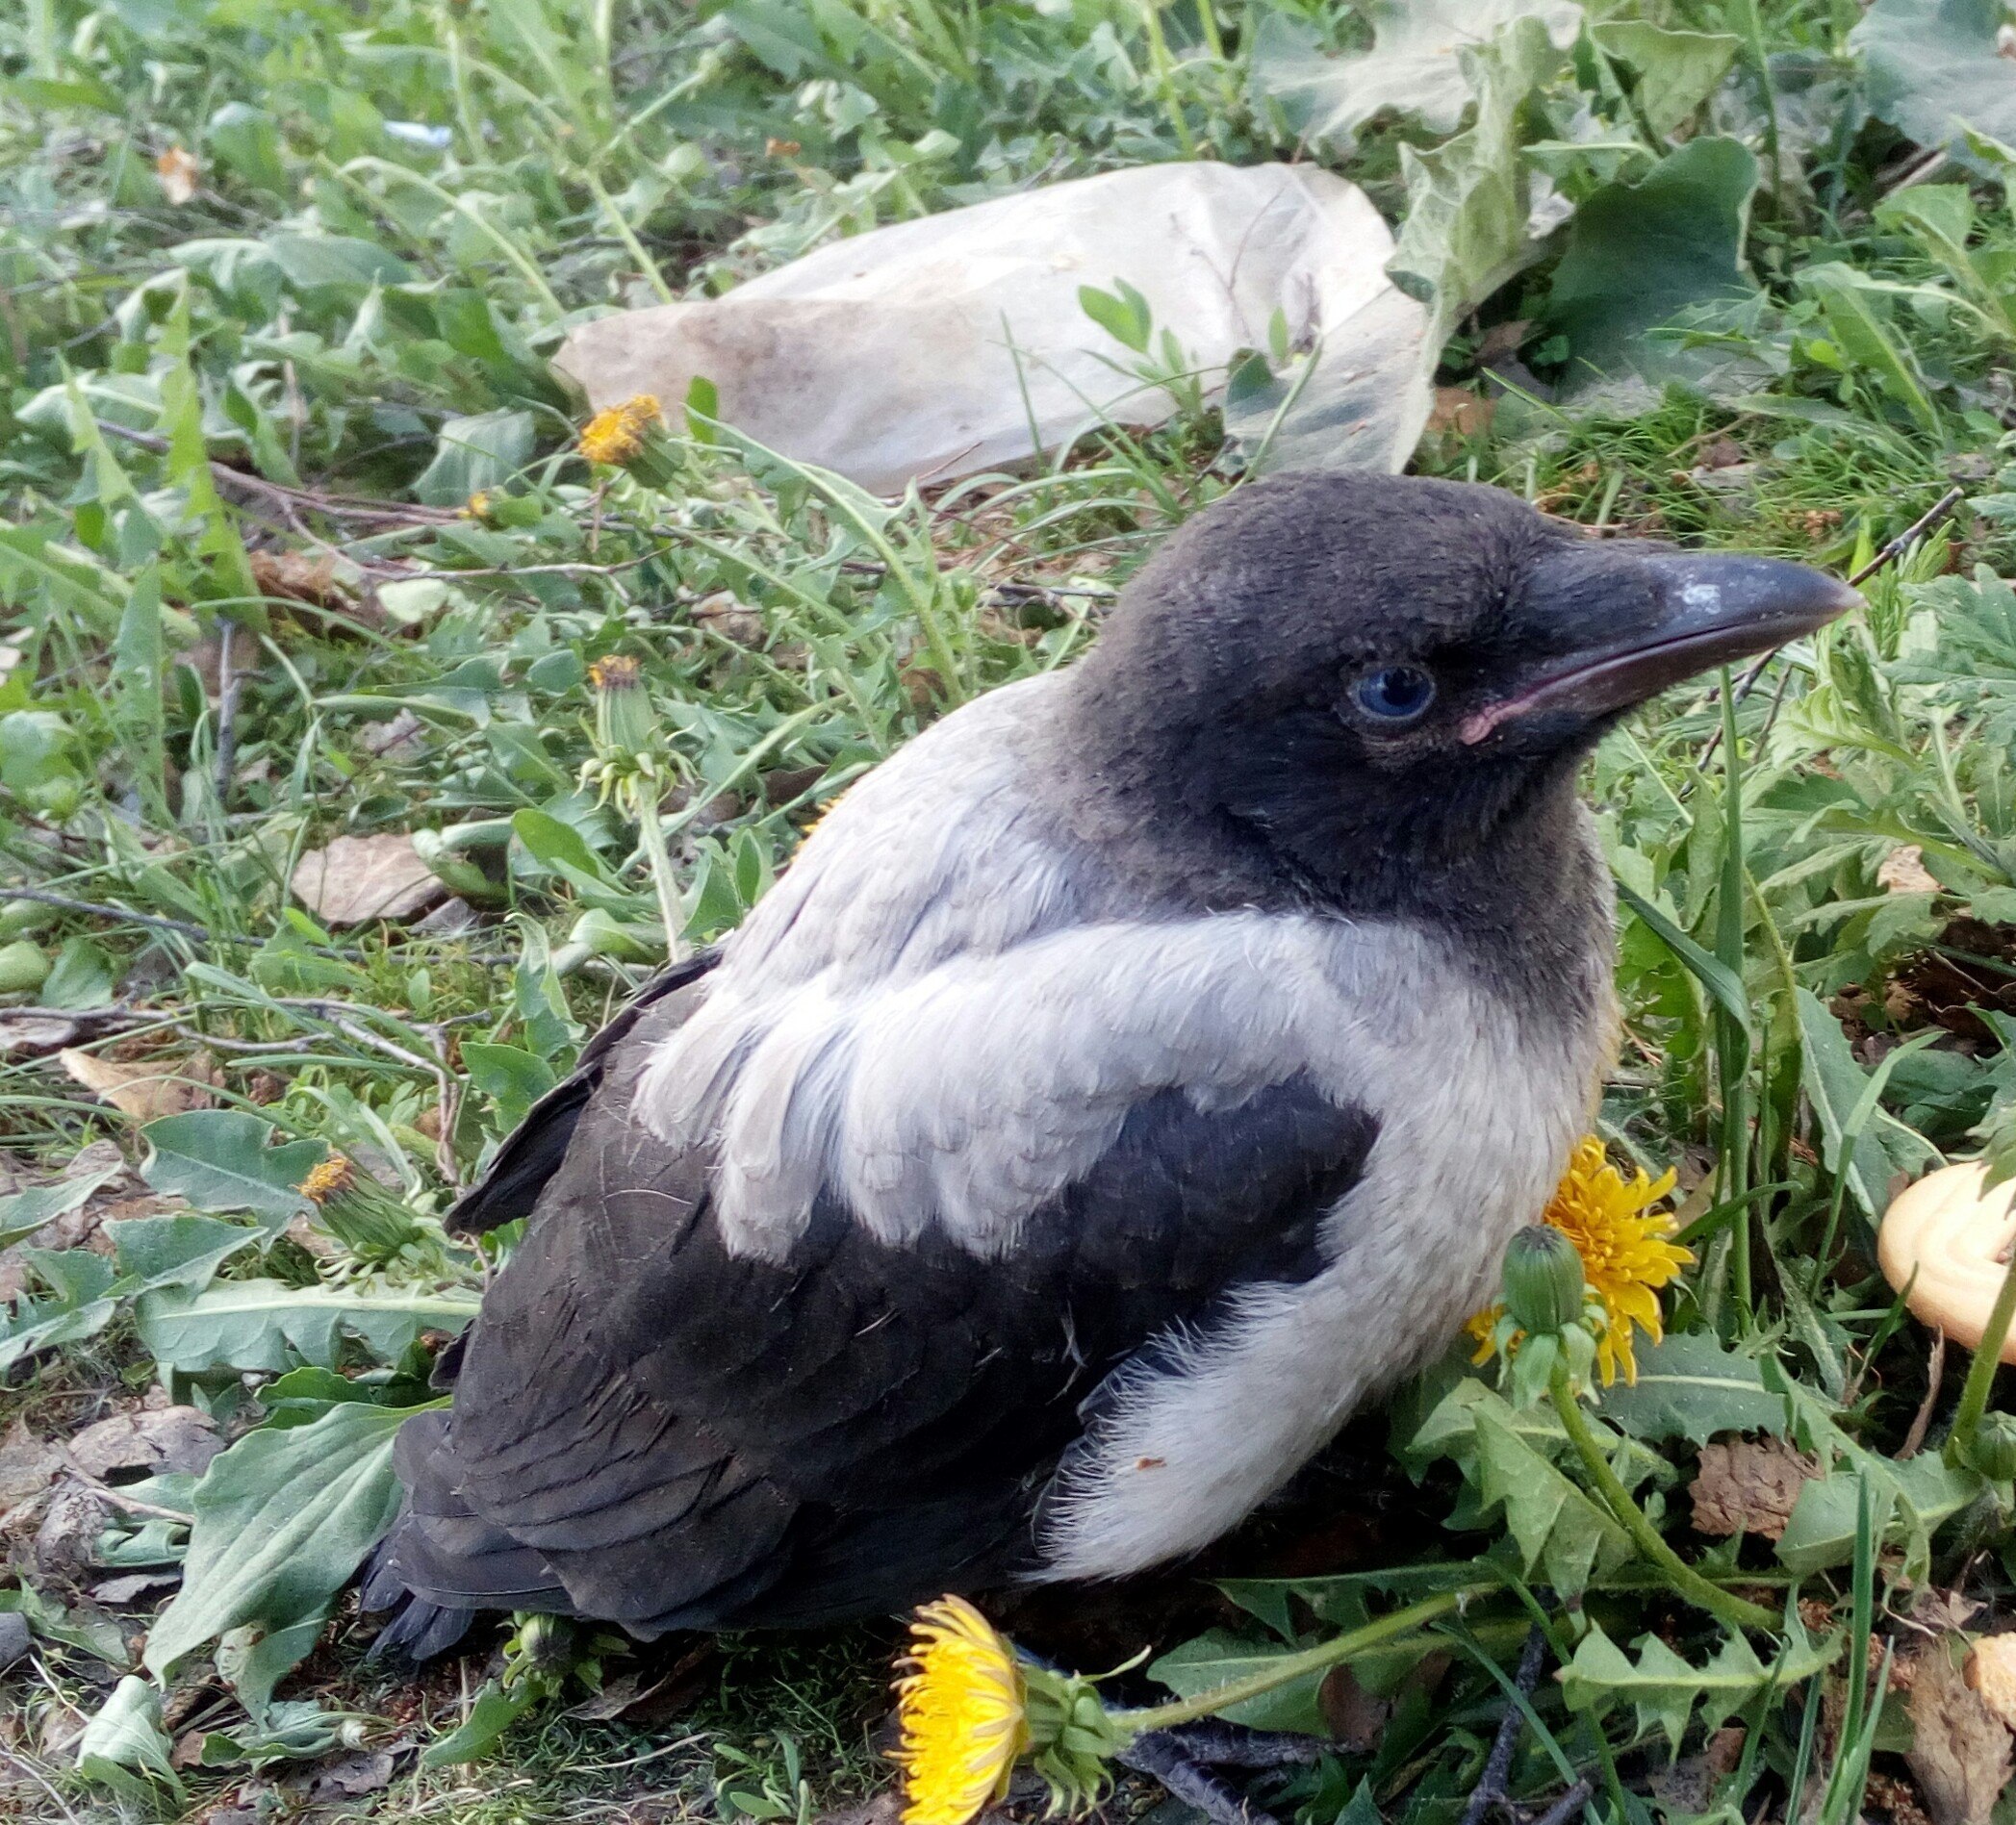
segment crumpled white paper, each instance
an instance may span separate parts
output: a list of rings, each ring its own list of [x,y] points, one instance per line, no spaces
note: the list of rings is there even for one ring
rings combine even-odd
[[[1358,187],[1312,166],[1177,163],[1138,167],[1014,194],[836,241],[715,299],[605,317],[574,330],[556,358],[598,408],[649,393],[674,410],[697,376],[714,383],[725,421],[791,458],[833,469],[877,494],[958,477],[1050,453],[1103,417],[1136,427],[1160,423],[1174,401],[1126,369],[1137,359],[1084,313],[1079,288],[1130,282],[1153,307],[1156,345],[1166,329],[1213,388],[1238,351],[1265,348],[1277,308],[1295,345],[1321,351],[1281,427],[1277,457],[1302,465],[1399,469],[1411,454],[1431,406],[1425,310],[1386,276],[1393,237]]]

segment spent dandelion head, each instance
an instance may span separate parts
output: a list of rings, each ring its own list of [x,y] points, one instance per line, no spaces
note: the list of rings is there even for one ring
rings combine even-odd
[[[357,1176],[350,1161],[341,1153],[332,1153],[310,1171],[296,1188],[302,1197],[319,1206],[325,1204],[331,1198],[352,1186]]]
[[[580,454],[592,463],[622,468],[644,453],[649,430],[660,419],[660,405],[655,395],[638,394],[617,406],[608,407],[595,414],[581,432],[577,446]]]

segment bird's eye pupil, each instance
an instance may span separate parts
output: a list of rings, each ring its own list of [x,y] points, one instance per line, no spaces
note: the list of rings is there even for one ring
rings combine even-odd
[[[1381,668],[1361,678],[1354,693],[1359,707],[1370,716],[1390,721],[1413,720],[1426,710],[1435,694],[1434,679],[1420,668],[1405,665]]]

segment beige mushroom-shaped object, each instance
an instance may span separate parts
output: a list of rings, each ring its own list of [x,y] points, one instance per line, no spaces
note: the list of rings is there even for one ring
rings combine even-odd
[[[1971,1350],[1980,1343],[2008,1267],[2011,1244],[2016,1241],[2016,1179],[1986,1190],[1986,1167],[1978,1161],[1952,1165],[1929,1174],[1901,1193],[1884,1213],[1878,1235],[1878,1264],[1891,1286],[1903,1292],[1912,1315]],[[2016,1363],[2016,1325],[2000,1352],[2003,1363]]]
[[[1965,1680],[2006,1728],[2016,1732],[2016,1634],[1981,1637],[1975,1642],[1964,1670]]]

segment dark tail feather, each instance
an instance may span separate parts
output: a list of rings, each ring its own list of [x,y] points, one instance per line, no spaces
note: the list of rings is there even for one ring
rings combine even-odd
[[[475,1610],[452,1609],[429,1602],[410,1592],[390,1559],[391,1539],[380,1543],[367,1568],[359,1607],[368,1613],[394,1610],[393,1617],[373,1641],[366,1658],[371,1661],[394,1657],[419,1664],[447,1651],[460,1641],[475,1620]]]
[[[447,1412],[418,1414],[401,1429],[395,1449],[395,1467],[407,1494],[401,1513],[368,1563],[359,1604],[367,1612],[396,1611],[370,1650],[373,1658],[397,1653],[418,1662],[452,1648],[482,1610],[569,1611],[570,1600],[542,1556],[479,1518],[460,1497]]]

